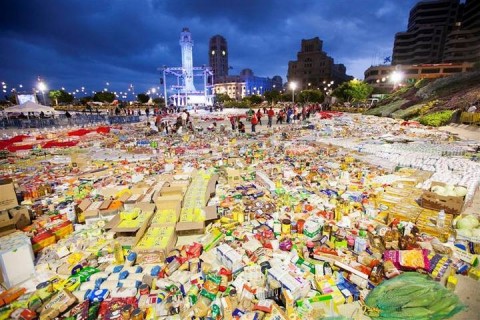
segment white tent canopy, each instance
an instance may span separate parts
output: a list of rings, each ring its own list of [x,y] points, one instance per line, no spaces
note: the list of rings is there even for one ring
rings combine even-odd
[[[39,113],[43,111],[45,113],[56,113],[56,111],[52,107],[41,105],[31,101],[27,101],[27,102],[4,109],[3,112],[8,113],[21,113],[21,112],[25,113],[32,112]]]

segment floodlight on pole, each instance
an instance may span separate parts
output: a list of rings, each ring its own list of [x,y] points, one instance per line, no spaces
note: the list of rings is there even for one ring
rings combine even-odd
[[[289,85],[292,91],[292,103],[294,103],[295,102],[294,97],[295,97],[294,94],[295,90],[297,86],[296,82],[291,82],[290,85]]]
[[[398,71],[393,71],[391,75],[390,74],[390,78],[394,85],[394,89],[402,82],[404,78],[404,74],[402,72]]]
[[[38,89],[41,91],[43,100],[43,104],[46,105],[46,99],[45,101],[44,91],[48,89],[47,88],[46,84],[42,81],[41,80],[38,84]]]

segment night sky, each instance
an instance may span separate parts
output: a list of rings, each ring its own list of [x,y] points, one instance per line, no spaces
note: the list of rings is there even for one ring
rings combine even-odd
[[[8,92],[13,88],[26,92],[35,86],[39,75],[50,89],[66,88],[70,92],[83,86],[90,96],[92,90],[126,91],[130,84],[134,85],[135,93],[145,92],[152,87],[158,87],[161,74],[156,68],[163,66],[181,66],[179,36],[183,27],[189,27],[195,44],[193,60],[195,66],[208,65],[208,41],[211,36],[221,33],[228,41],[230,73],[237,74],[244,68],[251,68],[256,75],[270,77],[280,75],[285,82],[289,60],[294,60],[300,48],[300,40],[317,36],[324,41],[324,50],[339,63],[346,64],[348,74],[363,80],[363,73],[370,65],[383,63],[384,57],[391,56],[395,33],[406,30],[409,12],[416,0],[237,0],[55,0],[3,0],[0,5],[2,16],[0,20],[0,81],[6,82]]]

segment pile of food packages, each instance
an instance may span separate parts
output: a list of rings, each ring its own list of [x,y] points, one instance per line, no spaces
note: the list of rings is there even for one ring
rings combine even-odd
[[[2,144],[14,147],[1,154],[0,266],[3,289],[0,293],[0,319],[289,319],[446,319],[464,310],[465,306],[455,292],[461,276],[479,281],[480,227],[478,210],[465,212],[471,206],[480,183],[480,165],[477,161],[478,143],[456,139],[442,131],[389,119],[337,113],[310,118],[308,122],[257,129],[257,133],[243,134],[228,130],[146,135],[144,124],[84,130],[79,136],[66,129],[38,132],[3,139]],[[41,148],[50,140],[56,140],[55,148]]]

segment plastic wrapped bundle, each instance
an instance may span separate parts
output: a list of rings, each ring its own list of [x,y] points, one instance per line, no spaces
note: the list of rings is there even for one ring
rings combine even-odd
[[[369,316],[376,319],[402,319],[421,320],[426,319],[433,320],[448,319],[463,309],[464,306],[456,295],[437,282],[431,280],[428,276],[413,272],[406,272],[390,280],[385,281],[370,292],[365,301],[369,311]]]

